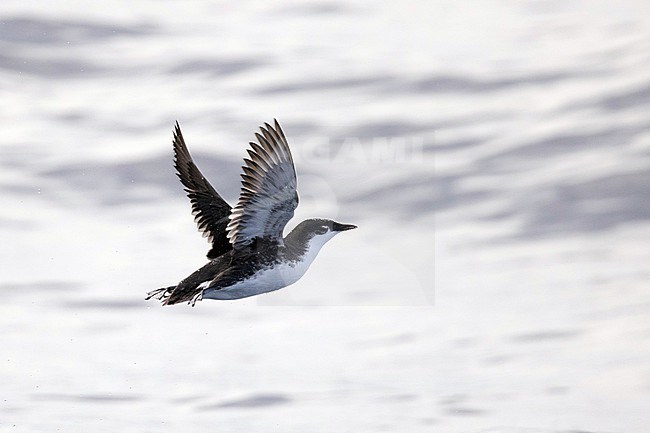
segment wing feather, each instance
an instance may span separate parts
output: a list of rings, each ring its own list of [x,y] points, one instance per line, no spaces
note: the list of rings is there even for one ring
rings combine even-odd
[[[258,142],[250,142],[249,157],[244,159],[242,178],[242,188],[238,202],[230,214],[230,221],[227,227],[227,236],[236,251],[252,244],[257,237],[281,243],[284,228],[293,215],[298,203],[296,174],[292,156],[285,135],[276,119],[273,127],[266,123],[255,136]]]
[[[227,237],[226,229],[229,222],[229,216],[231,212],[231,206],[220,196],[203,175],[194,162],[185,143],[179,124],[176,122],[173,141],[174,153],[174,163],[177,174],[190,200],[195,221],[200,232],[213,245],[208,254],[208,258],[213,259],[230,250],[232,247]]]

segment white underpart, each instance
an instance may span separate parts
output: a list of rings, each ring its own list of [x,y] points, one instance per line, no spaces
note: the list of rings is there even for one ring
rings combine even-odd
[[[339,232],[328,232],[323,235],[318,235],[311,239],[306,252],[299,261],[289,262],[260,270],[249,279],[219,290],[207,289],[203,292],[203,299],[217,299],[221,300],[238,299],[274,291],[292,284],[299,280],[305,273],[318,254],[323,245]],[[205,288],[210,284],[210,280],[201,284],[198,288]]]

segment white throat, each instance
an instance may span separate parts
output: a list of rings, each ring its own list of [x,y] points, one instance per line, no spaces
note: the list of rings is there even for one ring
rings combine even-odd
[[[312,238],[308,243],[304,254],[299,261],[305,263],[307,267],[311,264],[318,254],[323,245],[339,233],[330,231],[322,235],[317,235]]]

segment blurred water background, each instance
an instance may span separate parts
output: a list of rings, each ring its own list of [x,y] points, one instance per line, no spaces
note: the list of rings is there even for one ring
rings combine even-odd
[[[25,432],[500,432],[646,432],[650,430],[650,294],[648,290],[650,254],[650,31],[648,2],[560,1],[453,1],[241,2],[181,1],[52,2],[4,0],[0,6],[0,295],[0,431]],[[304,279],[289,288],[256,298],[165,307],[143,301],[146,291],[175,283],[204,263],[207,244],[196,231],[187,201],[172,168],[171,131],[177,119],[198,165],[230,203],[237,199],[241,159],[257,125],[278,117],[290,139],[297,165],[301,203],[292,225],[307,217],[325,217],[360,226],[328,243]]]

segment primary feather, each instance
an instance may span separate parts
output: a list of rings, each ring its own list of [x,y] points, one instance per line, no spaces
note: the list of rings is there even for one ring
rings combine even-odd
[[[214,259],[233,248],[226,235],[226,228],[230,220],[231,207],[217,192],[203,175],[193,161],[185,142],[178,121],[175,126],[173,143],[174,149],[174,164],[179,178],[190,200],[195,221],[200,232],[213,246],[206,256],[210,259]]]
[[[292,156],[285,135],[276,119],[273,126],[266,123],[256,135],[258,143],[251,142],[248,152],[250,159],[246,158],[242,176],[242,188],[238,202],[230,214],[230,221],[227,227],[227,237],[236,251],[252,244],[255,239],[263,238],[267,241],[274,241],[282,243],[284,228],[293,215],[298,203],[296,174]]]

